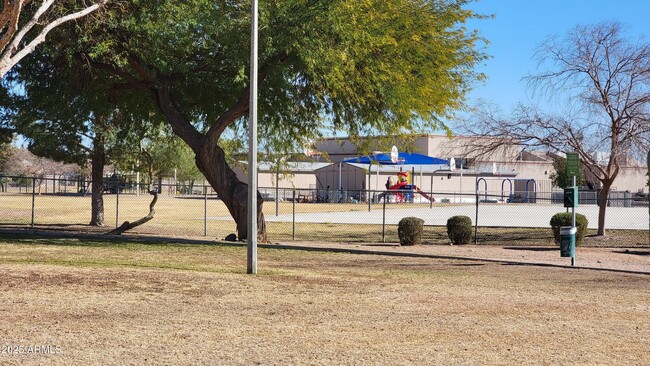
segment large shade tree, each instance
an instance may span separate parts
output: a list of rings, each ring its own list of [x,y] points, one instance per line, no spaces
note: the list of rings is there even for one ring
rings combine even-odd
[[[521,106],[510,116],[505,117],[488,109],[483,110],[469,127],[470,134],[485,137],[485,145],[476,147],[491,151],[501,146],[517,144],[545,148],[555,152],[578,152],[585,171],[601,182],[598,197],[599,206],[598,235],[604,236],[606,211],[610,191],[623,163],[644,156],[650,144],[650,43],[643,39],[633,40],[626,36],[624,27],[618,23],[601,23],[595,25],[575,27],[562,37],[554,36],[539,46],[537,53],[540,63],[540,72],[526,78],[534,86],[553,95],[555,105],[567,107],[562,113],[541,111],[537,108]]]
[[[462,106],[465,94],[481,76],[472,69],[486,57],[479,48],[483,40],[476,32],[462,27],[466,20],[477,17],[462,0],[269,0],[260,4],[259,113],[261,142],[275,149],[294,150],[296,144],[329,128],[355,136],[370,133],[391,134],[444,127],[440,120]],[[245,127],[249,101],[249,67],[250,1],[212,0],[133,0],[127,5],[111,8],[102,22],[90,22],[71,30],[65,37],[77,43],[66,49],[72,60],[81,60],[100,74],[113,78],[115,93],[136,90],[150,100],[175,133],[192,149],[198,168],[222,199],[236,222],[239,239],[246,238],[247,186],[237,178],[220,143],[232,126]],[[265,227],[259,198],[258,235],[265,241]]]

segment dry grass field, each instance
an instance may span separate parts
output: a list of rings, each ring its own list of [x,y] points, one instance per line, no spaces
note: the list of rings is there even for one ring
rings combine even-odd
[[[500,365],[646,365],[650,338],[650,282],[647,276],[578,270],[457,261],[262,249],[259,253],[259,275],[245,275],[245,248],[236,246],[157,244],[46,239],[0,239],[0,323],[3,351],[0,364],[125,365],[155,364],[194,365],[272,365],[305,364],[315,365],[456,364]],[[6,350],[43,344],[52,353],[10,353]]]
[[[200,236],[207,232],[208,236],[223,238],[230,233],[235,232],[236,228],[225,205],[219,199],[210,199],[206,200],[202,197],[179,197],[160,195],[155,207],[155,219],[135,231],[145,234],[181,235]],[[46,226],[50,225],[69,226],[85,225],[91,220],[90,196],[36,195],[34,208],[35,214],[34,221],[36,225]],[[120,225],[125,220],[135,221],[149,213],[149,207],[152,197],[146,194],[117,196],[113,195],[104,195],[105,223],[109,227],[116,227],[116,218]],[[1,194],[0,199],[0,224],[31,224],[32,196],[27,194]],[[285,202],[280,202],[277,208],[278,214],[291,214],[295,208],[295,213],[322,213],[326,215],[334,212],[351,211],[368,211],[368,204],[335,203],[312,204]],[[264,214],[268,216],[275,215],[276,210],[275,202],[266,202],[263,206]],[[278,223],[284,235],[291,234],[291,226]],[[372,205],[372,209],[382,209],[382,205]],[[388,209],[399,208],[399,205],[388,205]],[[219,217],[227,217],[227,220],[214,220]],[[208,218],[206,228],[204,222],[206,217]],[[119,203],[119,212],[116,211]]]
[[[223,203],[216,199],[205,200],[201,197],[187,198],[161,195],[155,208],[156,212],[154,219],[144,225],[133,230],[134,234],[179,237],[205,237],[222,239],[230,233],[236,232],[236,227]],[[105,221],[107,226],[103,228],[93,228],[86,225],[90,218],[90,197],[74,196],[40,195],[35,200],[35,224],[38,229],[107,232],[123,221],[139,219],[147,214],[151,196],[119,195],[119,214],[116,221],[117,195],[105,195]],[[294,226],[291,222],[267,222],[268,237],[272,242],[296,240],[321,240],[331,242],[381,242],[382,238],[387,242],[399,242],[396,225],[387,225],[384,233],[381,223],[371,224],[299,223]],[[553,245],[553,238],[549,228],[491,228],[479,227],[478,244],[495,245]],[[0,225],[29,225],[31,221],[31,195],[1,194],[0,199]],[[608,238],[594,238],[596,230],[590,229],[584,246],[603,246],[632,247],[648,245],[648,232],[639,230],[608,230]],[[346,211],[367,211],[367,204],[295,203],[295,213],[322,213],[324,218]],[[446,229],[441,226],[427,226],[423,234],[423,242],[430,244],[449,244]],[[294,205],[290,202],[280,202],[277,208],[280,215],[293,213]],[[264,212],[267,217],[275,216],[276,208],[275,202],[264,202]],[[403,209],[403,205],[388,205],[387,210]],[[372,210],[382,210],[382,205],[372,205]],[[413,204],[408,207],[429,207],[425,204]],[[474,206],[467,206],[469,216],[474,211]],[[217,217],[226,218],[221,221]]]

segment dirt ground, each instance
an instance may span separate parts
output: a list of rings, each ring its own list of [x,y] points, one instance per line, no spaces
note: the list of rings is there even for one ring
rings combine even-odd
[[[3,349],[0,364],[127,365],[153,364],[196,365],[284,365],[288,364],[337,365],[431,364],[532,365],[583,364],[618,365],[648,365],[647,349],[650,339],[650,277],[643,275],[471,261],[259,249],[259,275],[245,275],[245,248],[201,245],[149,244],[122,244],[53,239],[4,241],[0,240],[0,323]],[[47,352],[25,352],[29,345],[42,345]],[[23,352],[6,352],[23,345]]]
[[[456,258],[467,258],[557,266],[571,266],[571,258],[561,257],[559,247],[554,245],[536,245],[532,246],[520,245],[426,245],[402,246],[398,244],[374,243],[342,243],[302,242],[286,241],[278,244],[294,247],[329,248],[402,254],[410,254]],[[576,247],[576,257],[575,266],[583,268],[650,273],[650,247],[637,247]]]

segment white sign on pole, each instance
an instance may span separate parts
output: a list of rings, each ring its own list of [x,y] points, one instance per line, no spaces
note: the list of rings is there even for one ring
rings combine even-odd
[[[392,163],[397,163],[399,158],[399,154],[398,150],[396,146],[392,146],[390,157]]]

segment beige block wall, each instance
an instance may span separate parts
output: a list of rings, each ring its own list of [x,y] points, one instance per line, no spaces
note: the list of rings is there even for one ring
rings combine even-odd
[[[622,167],[613,185],[613,189],[621,191],[628,191],[634,193],[641,191],[642,192],[648,193],[647,179],[648,181],[647,167]]]
[[[317,188],[316,174],[312,172],[295,172],[292,174],[280,174],[278,181],[279,183],[277,186],[280,188]],[[276,174],[275,172],[258,172],[258,186],[263,188],[276,187]],[[244,182],[248,182],[248,175],[244,174],[242,170],[238,168],[234,168],[234,170],[240,180]]]
[[[551,185],[549,178],[554,169],[551,162],[515,161],[521,148],[514,146],[500,148],[496,153],[481,161],[475,161],[472,170],[492,172],[492,162],[496,162],[498,171],[516,173],[516,179],[535,179],[538,192],[547,192],[560,189]],[[412,142],[413,152],[419,153],[438,158],[461,157],[466,156],[466,146],[471,146],[472,138],[460,136],[455,136],[451,140],[445,135],[420,135]],[[613,188],[617,190],[635,192],[639,191],[648,192],[646,171],[646,167],[623,167],[614,183]],[[336,163],[344,159],[358,155],[356,145],[344,139],[326,139],[316,143],[317,150],[328,153],[332,162]],[[295,177],[280,178],[280,187],[288,187],[307,188],[317,185],[316,174],[296,174]],[[435,176],[433,180],[434,191],[457,191],[461,183],[455,179],[447,180],[445,175],[444,179]],[[380,172],[380,178],[377,184],[376,173],[373,169],[371,178],[364,179],[371,190],[384,189],[384,185],[390,173]],[[259,173],[260,186],[274,186],[275,176],[270,173]],[[431,176],[425,176],[421,179],[416,171],[415,184],[428,191],[431,185]],[[475,178],[465,177],[463,181],[463,192],[473,192],[475,184]],[[490,183],[489,192],[501,192],[501,180],[495,180],[495,183]],[[338,178],[329,186],[338,188]],[[361,177],[356,177],[354,181],[361,181]],[[355,183],[355,187],[361,184]],[[327,186],[327,182],[322,185]]]
[[[462,157],[473,158],[477,157],[477,152],[471,150],[476,145],[474,142],[476,138],[461,136],[454,136],[450,138],[445,135],[428,135],[420,139],[427,140],[418,145],[426,146],[421,153],[429,156],[447,159],[451,157],[460,158]],[[493,152],[481,158],[482,160],[493,161],[502,161],[515,160],[521,148],[514,146],[504,146],[497,149]]]
[[[339,164],[334,164],[316,171],[316,177],[324,189],[328,186],[333,190],[339,190],[339,183],[344,190],[363,190],[367,189],[368,180],[367,176],[368,172],[366,169],[359,168],[348,164],[342,164],[339,171]]]

